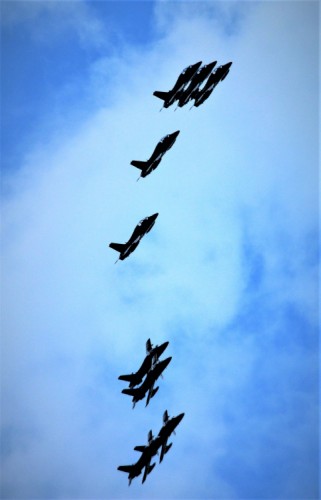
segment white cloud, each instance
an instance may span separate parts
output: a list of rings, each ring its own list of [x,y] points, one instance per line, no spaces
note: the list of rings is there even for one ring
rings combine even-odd
[[[242,429],[249,430],[243,395],[252,394],[253,368],[268,346],[274,357],[274,340],[283,327],[282,319],[271,317],[268,327],[254,336],[239,319],[246,302],[255,295],[245,295],[250,262],[244,256],[245,242],[249,242],[264,262],[264,286],[256,292],[260,307],[282,308],[289,302],[302,311],[307,323],[314,320],[314,265],[306,265],[306,239],[316,227],[317,140],[315,135],[317,87],[316,60],[311,16],[301,23],[300,16],[308,15],[303,5],[260,4],[245,19],[242,34],[227,38],[214,30],[210,17],[178,19],[158,43],[141,53],[138,49],[123,50],[122,58],[112,60],[114,88],[102,89],[110,71],[109,60],[99,60],[93,69],[93,87],[103,105],[68,135],[58,133],[52,145],[41,142],[36,151],[30,152],[20,172],[11,178],[12,194],[5,200],[3,210],[3,353],[3,423],[10,446],[3,468],[4,492],[8,498],[103,498],[178,498],[195,497],[238,498],[239,486],[217,468],[230,449],[229,438]],[[182,67],[201,59],[205,62],[215,59],[222,63],[233,60],[230,74],[200,109],[159,110],[161,105],[152,95],[153,90],[170,88]],[[118,375],[139,366],[147,337],[157,342],[170,339],[168,354],[173,356],[157,396],[146,410],[141,402],[132,412],[130,400],[122,396]],[[125,474],[117,473],[116,466],[135,460],[134,446],[144,439],[149,429],[158,430],[165,407],[172,414],[186,412],[170,453],[142,487],[137,479],[128,490]],[[138,220],[157,211],[160,215],[155,226],[128,260],[113,265],[118,255],[107,247],[110,241],[126,241]],[[138,174],[129,161],[147,158],[162,135],[180,128],[181,134],[154,174],[135,183]],[[281,356],[283,372],[289,375],[306,363],[299,348],[290,364]],[[297,453],[305,453],[304,426],[313,421],[307,412]],[[267,384],[275,387],[275,376],[269,364],[263,372]],[[289,376],[284,387],[290,402],[297,398]],[[269,421],[260,415],[264,422],[253,418],[260,439]],[[259,453],[259,445],[253,444],[248,462]],[[251,312],[254,323],[264,311]],[[283,491],[290,498],[293,482]],[[291,273],[282,268],[288,261]],[[226,413],[234,418],[228,423]]]
[[[45,1],[5,0],[2,5],[2,24],[6,27],[17,27],[21,26],[29,28],[31,36],[39,43],[44,43],[50,46],[54,40],[74,34],[77,38],[78,43],[82,46],[103,47],[108,39],[108,32],[101,21],[95,14],[90,3],[82,0],[73,0],[75,1],[61,0]]]

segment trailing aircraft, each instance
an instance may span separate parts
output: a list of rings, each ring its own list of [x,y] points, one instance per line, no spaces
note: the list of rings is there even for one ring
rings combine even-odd
[[[141,474],[143,469],[145,469],[142,481],[144,483],[148,474],[152,471],[156,464],[155,461],[151,466],[150,463],[153,455],[152,448],[145,450],[140,457],[136,463],[130,465],[118,466],[118,470],[128,473],[129,485],[130,486],[132,480],[137,477]]]
[[[166,92],[160,91],[154,91],[153,94],[164,101],[163,106],[165,108],[167,108],[173,104],[179,97],[181,93],[190,80],[201,65],[202,61],[196,63],[185,68],[181,73],[172,89]]]
[[[160,458],[159,462],[161,463],[165,454],[168,452],[172,445],[171,442],[168,446],[167,443],[168,439],[173,432],[175,435],[175,429],[184,417],[185,413],[182,413],[175,417],[169,418],[167,410],[164,411],[163,418],[163,425],[157,437],[160,439],[162,449],[161,450]]]
[[[212,73],[210,75],[203,88],[197,92],[194,98],[194,106],[197,107],[201,105],[211,94],[214,89],[219,82],[224,80],[228,73],[229,73],[232,62],[220,66]]]
[[[121,375],[117,378],[120,380],[127,381],[129,382],[129,389],[141,383],[143,378],[148,372],[151,368],[154,363],[156,362],[167,347],[170,342],[166,342],[158,346],[158,344],[153,348],[149,338],[146,343],[146,350],[147,354],[142,364],[137,372],[126,375]]]
[[[133,408],[135,407],[136,402],[145,398],[147,391],[148,393],[145,407],[148,405],[151,398],[155,395],[159,388],[159,387],[153,388],[156,381],[168,365],[172,358],[169,357],[164,360],[158,362],[152,366],[151,370],[147,373],[146,377],[143,382],[139,387],[135,388],[123,389],[122,393],[132,396]]]
[[[139,476],[144,468],[144,475],[143,473],[142,483],[144,483],[146,479],[148,474],[152,471],[156,464],[156,461],[151,465],[150,463],[153,457],[158,454],[158,450],[161,445],[159,437],[154,438],[151,429],[148,434],[148,444],[140,446],[135,446],[134,450],[142,453],[142,454],[136,463],[131,465],[119,466],[118,470],[128,473],[129,485],[130,485],[133,478]]]
[[[173,146],[180,131],[178,131],[168,134],[161,139],[156,146],[150,158],[146,161],[139,161],[135,160],[131,161],[131,165],[132,165],[141,170],[141,174],[140,177],[145,177],[150,174],[153,170],[157,168],[162,159],[163,155]]]
[[[145,468],[144,474],[142,479],[142,483],[144,483],[148,474],[150,473],[156,464],[155,462],[151,467],[150,462],[153,459],[151,458],[157,454],[158,454],[158,450],[160,446],[160,441],[158,436],[155,438],[152,433],[151,429],[148,434],[148,444],[146,445],[139,446],[135,446],[134,450],[137,451],[141,452],[145,457],[147,464]]]
[[[217,62],[218,61],[213,61],[213,62],[203,66],[199,68],[192,78],[188,86],[184,90],[181,94],[178,100],[178,107],[184,106],[189,100],[193,99],[201,85],[211,73]]]
[[[151,463],[152,458],[156,455],[158,455],[159,448],[161,448],[160,463],[163,459],[164,455],[168,452],[173,443],[167,444],[168,437],[174,432],[175,435],[175,429],[184,416],[184,413],[170,419],[169,418],[167,410],[164,411],[163,418],[163,425],[158,435],[154,438],[151,429],[148,434],[148,441],[147,445],[141,445],[133,447],[135,451],[141,452],[141,455],[137,462],[131,465],[119,466],[118,470],[128,473],[129,485],[130,485],[133,478],[139,476],[142,472],[143,469],[145,469],[143,474],[142,483],[144,483],[148,474],[152,471],[157,462]]]
[[[120,254],[119,259],[122,260],[126,259],[131,253],[135,250],[143,236],[151,230],[155,223],[157,216],[158,218],[158,212],[152,215],[141,220],[135,228],[130,238],[127,242],[123,244],[110,242],[109,247],[119,252]]]

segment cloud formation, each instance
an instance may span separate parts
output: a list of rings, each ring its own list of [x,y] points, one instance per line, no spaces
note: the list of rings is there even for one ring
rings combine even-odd
[[[101,57],[89,66],[94,105],[91,113],[77,123],[66,113],[63,130],[52,138],[38,132],[36,144],[30,147],[19,170],[5,179],[9,191],[3,202],[3,360],[2,364],[3,498],[317,498],[317,347],[317,82],[316,5],[296,3],[227,4],[205,4],[196,13],[192,3],[176,4],[161,2],[154,4],[158,39],[145,47],[123,45],[117,56]],[[230,73],[200,109],[164,110],[151,93],[156,89],[167,90],[174,82],[178,72],[190,63],[215,59],[220,63],[234,61]],[[174,356],[160,383],[160,391],[147,409],[141,403],[132,412],[130,400],[122,395],[118,374],[136,370],[143,358],[145,341],[150,337],[155,344],[169,339],[168,355]],[[138,478],[128,490],[126,477],[115,469],[136,459],[133,446],[144,443],[149,429],[158,432],[165,407],[171,415],[186,412],[170,452],[142,486]],[[138,220],[157,211],[160,215],[153,229],[129,259],[114,265],[117,256],[108,246],[109,241],[126,241]],[[162,136],[180,128],[181,134],[154,174],[136,183],[137,171],[129,165],[132,159],[146,159]],[[89,4],[77,3],[72,8],[87,9]]]

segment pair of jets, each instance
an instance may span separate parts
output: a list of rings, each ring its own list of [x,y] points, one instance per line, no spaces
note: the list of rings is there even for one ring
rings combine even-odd
[[[170,342],[166,342],[158,346],[153,347],[149,338],[146,343],[146,355],[144,360],[137,372],[126,375],[120,375],[118,379],[129,382],[129,387],[122,390],[122,393],[128,395],[132,396],[133,408],[137,402],[145,398],[147,393],[146,406],[147,406],[150,400],[158,391],[159,387],[154,388],[155,383],[170,362],[172,358],[169,357],[159,362],[159,358],[167,347]]]
[[[131,236],[127,242],[123,244],[111,242],[108,246],[120,253],[118,260],[123,260],[129,256],[136,248],[144,235],[150,231],[155,223],[158,213],[156,213],[141,220],[135,228]],[[180,131],[178,130],[163,137],[156,146],[150,158],[146,161],[138,161],[134,160],[130,163],[141,170],[141,174],[140,177],[145,177],[157,168],[163,156],[174,144]]]
[[[178,101],[177,107],[182,107],[190,101],[194,99],[194,103],[193,106],[198,107],[210,96],[216,85],[226,77],[229,72],[232,62],[230,62],[220,66],[214,71],[213,70],[216,65],[217,61],[202,66],[202,61],[201,61],[189,66],[182,71],[172,89],[167,92],[160,91],[156,91],[152,94],[164,101],[163,107],[167,108],[172,105],[175,101]],[[202,88],[201,87],[206,80],[206,82]]]
[[[156,464],[156,462],[151,464],[152,458],[157,455],[160,448],[161,448],[159,463],[161,463],[165,454],[168,452],[172,445],[172,443],[166,444],[171,434],[175,433],[175,429],[184,417],[184,412],[175,417],[169,418],[167,410],[164,411],[163,418],[163,425],[156,437],[153,437],[152,430],[149,431],[148,436],[148,445],[137,446],[133,449],[142,453],[137,462],[131,465],[118,466],[118,470],[128,473],[129,485],[130,485],[133,478],[138,477],[144,468],[144,475],[143,473],[142,483],[144,483],[148,474],[152,471]]]

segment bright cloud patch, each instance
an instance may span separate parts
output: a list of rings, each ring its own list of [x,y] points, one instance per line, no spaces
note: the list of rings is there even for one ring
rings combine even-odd
[[[2,364],[3,498],[280,498],[316,498],[318,493],[317,284],[317,170],[318,163],[317,110],[317,5],[311,2],[244,4],[205,4],[197,11],[187,2],[179,6],[161,1],[155,5],[155,41],[142,46],[123,44],[117,54],[100,56],[88,64],[93,106],[84,119],[73,104],[62,121],[63,129],[50,136],[38,130],[35,144],[30,144],[18,171],[5,178],[6,194],[3,204],[2,262],[3,266]],[[199,109],[163,109],[152,91],[170,89],[182,68],[199,60],[225,62],[234,61],[229,75]],[[123,395],[118,375],[136,370],[143,358],[145,342],[149,336],[154,344],[169,340],[168,354],[174,358],[160,381],[158,393],[147,408],[140,402],[132,412],[130,399]],[[128,489],[126,475],[116,470],[118,465],[133,463],[139,456],[132,448],[145,442],[149,428],[158,433],[165,408],[171,415],[186,412],[163,464],[157,465],[143,487],[138,477]],[[117,254],[107,246],[111,241],[126,242],[139,219],[159,211],[157,223],[130,258],[114,265]],[[179,129],[181,133],[154,173],[136,183],[139,172],[129,164],[132,159],[148,159],[160,137]],[[101,27],[107,21],[82,4],[82,24]]]

